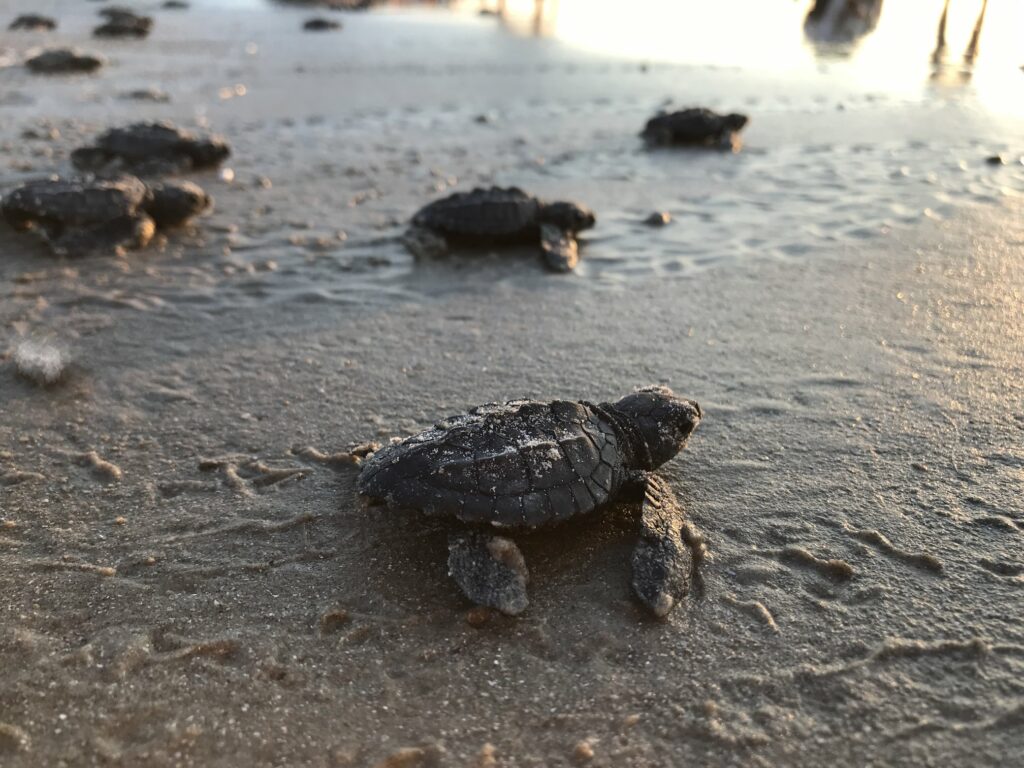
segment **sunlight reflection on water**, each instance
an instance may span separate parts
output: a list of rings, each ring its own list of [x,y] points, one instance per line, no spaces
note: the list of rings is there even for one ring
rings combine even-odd
[[[858,0],[862,6],[878,9],[877,24],[852,22],[805,33],[804,22],[812,3],[787,0],[629,0],[545,0],[539,19],[535,0],[506,0],[505,24],[516,31],[550,36],[576,47],[601,54],[654,62],[667,62],[753,69],[788,77],[825,68],[862,87],[906,95],[932,87],[939,96],[969,87],[983,105],[1001,113],[1024,116],[1024,53],[1020,31],[1024,29],[1024,3],[1019,0],[989,0],[975,50],[971,52],[971,40],[984,0],[949,0],[943,50],[936,51],[945,0]],[[467,10],[479,8],[481,3],[468,0],[457,4]],[[839,41],[825,39],[839,27]],[[484,6],[497,7],[493,0]]]

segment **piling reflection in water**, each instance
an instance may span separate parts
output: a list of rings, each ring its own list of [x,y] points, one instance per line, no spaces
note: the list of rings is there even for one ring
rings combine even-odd
[[[948,57],[946,33],[950,6],[950,0],[945,0],[939,21],[935,47],[931,59],[933,66],[932,79],[946,84],[959,82],[964,83],[970,81],[973,71],[973,66],[978,55],[979,42],[988,6],[988,0],[983,1],[973,28],[971,36],[963,54],[961,66],[951,65]]]

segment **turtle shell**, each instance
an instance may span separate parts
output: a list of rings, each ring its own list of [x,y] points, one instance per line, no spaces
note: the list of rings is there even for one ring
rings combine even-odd
[[[690,108],[680,111],[653,117],[647,123],[642,135],[653,138],[664,137],[673,142],[698,144],[716,141],[727,131],[731,129],[724,116],[705,108]]]
[[[447,236],[496,241],[512,241],[538,238],[541,202],[520,189],[492,187],[487,189],[477,188],[465,193],[456,193],[427,205],[414,215],[413,224]]]
[[[365,461],[358,481],[361,494],[383,499],[392,506],[416,508],[433,515],[449,515],[470,523],[487,523],[503,527],[531,528],[586,513],[609,501],[620,489],[627,474],[615,429],[586,404],[564,401],[545,403],[526,400],[480,406],[463,415],[451,417],[426,431],[378,451]]]
[[[142,163],[156,159],[184,160],[194,168],[199,168],[216,165],[230,155],[230,150],[224,140],[217,136],[201,137],[179,128],[168,122],[142,122],[119,128],[112,128],[99,136],[95,147],[78,150],[81,160],[91,156],[87,152],[104,154],[109,158],[119,158],[130,164]]]
[[[112,179],[86,181],[80,180],[48,180],[28,183],[18,188],[5,197],[2,204],[3,215],[12,226],[21,230],[33,222],[44,224],[57,224],[63,227],[75,227],[114,220],[123,217],[133,217],[149,197],[149,191],[143,182],[131,175]]]
[[[57,24],[55,20],[49,17],[36,14],[24,14],[19,16],[8,26],[8,30],[52,30],[56,28]]]
[[[72,48],[57,48],[46,50],[25,61],[26,66],[33,72],[45,74],[56,74],[76,72],[91,72],[101,67],[105,60],[100,56],[81,52]]]

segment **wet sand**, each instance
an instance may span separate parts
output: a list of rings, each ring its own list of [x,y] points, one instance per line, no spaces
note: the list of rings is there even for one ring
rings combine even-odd
[[[97,77],[49,82],[4,68],[2,191],[28,176],[66,168],[67,153],[101,128],[146,114],[207,123],[235,145],[230,184],[215,172],[192,176],[217,196],[217,210],[194,229],[126,259],[57,260],[32,238],[0,229],[0,589],[0,761],[3,765],[532,766],[1013,764],[1024,752],[1023,480],[1024,476],[1024,279],[1021,165],[987,168],[984,156],[1024,145],[1021,124],[984,114],[968,100],[917,100],[828,92],[814,79],[779,94],[745,73],[609,61],[426,14],[348,16],[333,45],[413,41],[410,60],[461,39],[473,54],[416,65],[345,49],[293,70],[300,32],[271,57],[264,41],[306,13],[210,14],[200,33],[186,14],[159,13],[151,40],[106,49],[112,64]],[[609,399],[656,381],[699,400],[707,416],[685,452],[662,470],[709,541],[704,590],[659,623],[645,615],[628,588],[636,510],[617,505],[594,519],[518,539],[531,568],[531,606],[521,618],[478,618],[445,575],[445,523],[365,507],[354,495],[355,468],[317,459],[366,440],[410,433],[475,403],[521,396]],[[415,264],[396,241],[405,217],[427,197],[489,180],[587,201],[599,214],[576,276],[547,276],[531,252]],[[754,111],[743,154],[642,153],[634,133],[665,94]],[[63,382],[43,388],[16,375],[13,351],[24,337],[55,340],[73,359]],[[170,104],[141,106],[116,97],[166,71]],[[654,232],[639,223],[654,208],[672,211],[675,222]],[[54,3],[86,31],[95,6]],[[59,137],[20,139],[43,120]],[[495,78],[520,90],[498,97]],[[500,108],[490,125],[472,118]],[[264,53],[243,58],[252,39]]]

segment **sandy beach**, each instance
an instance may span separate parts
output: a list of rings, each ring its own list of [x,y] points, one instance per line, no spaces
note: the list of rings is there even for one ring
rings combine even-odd
[[[162,118],[225,135],[234,151],[224,168],[187,175],[216,197],[214,212],[126,257],[55,258],[40,240],[0,224],[0,746],[0,766],[624,766],[1011,765],[1024,758],[1024,259],[1024,116],[988,102],[984,84],[866,85],[854,57],[761,67],[604,54],[560,36],[535,37],[466,11],[390,8],[338,15],[340,32],[303,34],[301,22],[320,11],[261,3],[195,2],[185,11],[138,4],[157,21],[147,41],[92,41],[97,3],[42,0],[29,10],[60,18],[55,33],[0,32],[0,195],[31,179],[69,171],[68,154],[109,126]],[[706,417],[685,451],[661,470],[708,541],[703,587],[661,622],[646,615],[628,585],[637,509],[623,503],[557,528],[516,537],[531,567],[530,608],[518,618],[475,612],[446,575],[446,521],[366,506],[355,493],[356,467],[325,460],[356,443],[412,434],[472,405],[521,397],[611,400],[653,382],[699,400]],[[586,203],[598,213],[574,275],[548,275],[532,248],[415,261],[399,242],[409,215],[433,197],[491,182]],[[645,150],[636,133],[665,100],[751,113],[742,153]],[[38,77],[21,66],[30,49],[45,44],[75,44],[109,59],[95,76]],[[15,352],[27,338],[58,346],[72,362],[60,383],[42,387],[18,375]],[[145,86],[167,91],[168,103],[128,101],[121,94]],[[672,213],[663,229],[642,224],[655,209]],[[1023,72],[1006,96],[1021,103]]]

